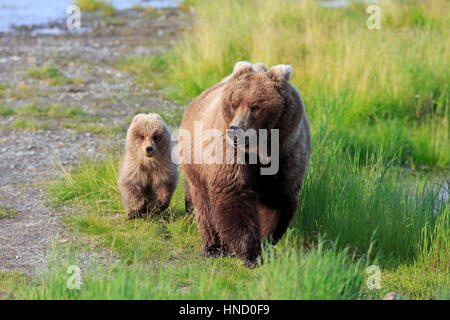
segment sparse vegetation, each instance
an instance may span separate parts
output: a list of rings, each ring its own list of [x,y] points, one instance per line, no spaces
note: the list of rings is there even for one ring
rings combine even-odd
[[[83,111],[80,107],[75,107],[71,106],[67,107],[60,105],[48,105],[40,106],[34,103],[33,103],[22,108],[17,109],[15,113],[18,115],[34,117],[48,119],[60,119],[64,118],[73,119],[88,119],[89,117]]]
[[[57,105],[39,105],[35,103],[28,104],[30,105],[15,109],[9,108],[0,104],[0,116],[7,116],[12,115],[17,116],[13,124],[1,126],[5,129],[15,129],[30,130],[34,131],[47,129],[53,126],[59,126],[63,128],[72,129],[78,132],[89,132],[95,134],[111,134],[121,132],[125,132],[124,128],[120,126],[110,126],[99,123],[97,117],[86,114],[81,107]],[[51,123],[52,120],[58,123]]]
[[[106,1],[98,0],[76,0],[75,3],[82,11],[92,12],[93,11],[98,11],[102,13],[100,14],[107,16],[113,15],[117,12],[116,11],[113,5]]]
[[[57,67],[50,65],[45,66],[32,68],[27,70],[28,77],[35,79],[47,81],[46,82],[51,85],[70,84],[78,84],[82,82],[76,79],[72,79],[63,74]]]
[[[16,216],[18,213],[18,211],[12,208],[7,207],[3,206],[0,206],[0,219],[2,218],[6,218]]]
[[[121,133],[125,133],[126,129],[120,126],[108,126],[96,123],[79,123],[67,122],[62,125],[64,127],[62,128],[72,129],[78,132],[89,132],[95,134],[106,134]]]
[[[11,129],[28,130],[35,131],[48,129],[50,126],[49,122],[43,121],[39,121],[31,119],[27,119],[19,117],[13,123],[9,125],[3,126],[3,128],[7,129]]]
[[[12,299],[16,298],[15,292],[18,287],[23,286],[27,284],[29,279],[21,273],[14,271],[0,271],[0,300],[5,299]]]
[[[0,104],[0,116],[9,116],[15,114],[14,109],[10,108],[3,104]]]

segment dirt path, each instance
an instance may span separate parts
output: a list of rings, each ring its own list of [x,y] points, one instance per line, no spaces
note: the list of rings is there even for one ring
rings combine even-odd
[[[124,143],[124,130],[130,116],[139,110],[170,108],[169,104],[161,98],[160,92],[137,85],[131,75],[116,69],[113,63],[128,56],[150,54],[163,50],[173,41],[186,24],[188,17],[187,12],[171,9],[154,12],[122,12],[114,18],[93,18],[86,22],[93,31],[81,34],[35,35],[31,32],[0,34],[0,271],[15,270],[30,274],[45,264],[52,242],[56,239],[63,242],[71,236],[61,221],[62,212],[50,208],[45,204],[47,199],[44,190],[46,183],[60,173],[60,166],[69,167],[77,163],[82,156],[102,157],[106,147]],[[53,79],[32,75],[30,70],[40,70],[47,65],[52,65],[62,74]],[[68,106],[75,108],[80,115],[57,113]],[[36,111],[47,106],[50,111],[43,115]]]

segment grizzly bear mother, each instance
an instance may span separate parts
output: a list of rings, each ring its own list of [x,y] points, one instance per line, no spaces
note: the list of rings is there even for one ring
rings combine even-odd
[[[237,62],[231,75],[198,96],[187,108],[180,127],[180,154],[182,165],[186,178],[186,209],[193,208],[204,245],[204,256],[213,256],[223,253],[233,252],[244,261],[247,266],[254,266],[260,254],[262,241],[271,236],[274,245],[282,237],[289,225],[298,207],[298,196],[309,162],[311,151],[310,129],[303,102],[299,92],[289,81],[293,69],[288,65],[277,65],[268,70],[263,64],[251,64],[247,62]],[[257,163],[249,163],[249,155],[252,151],[247,147],[248,139],[240,145],[236,142],[237,132],[245,132],[250,129],[267,129],[270,136],[275,128],[279,139],[278,154],[274,154],[273,145],[270,156],[272,160],[279,159],[277,173],[268,175],[261,174],[261,168],[266,166],[259,153]],[[230,146],[236,155],[240,146],[245,146],[245,161],[230,163],[224,160],[222,163],[199,161],[204,156],[197,154],[209,148],[212,141],[204,137],[212,128],[221,134],[215,137],[215,144],[223,144],[224,148],[212,149],[216,152],[222,152],[225,158]],[[183,131],[191,134],[182,134]]]

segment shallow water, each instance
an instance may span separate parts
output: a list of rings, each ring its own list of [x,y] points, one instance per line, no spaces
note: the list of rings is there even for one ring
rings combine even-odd
[[[0,0],[0,32],[13,31],[13,26],[32,25],[40,25],[52,21],[69,16],[66,12],[67,9],[75,0],[17,0],[13,1],[9,0]],[[182,0],[108,0],[116,9],[120,10],[132,8],[135,4],[144,7],[154,7],[158,8],[169,7],[176,7]],[[52,30],[47,33],[57,33],[58,29]]]
[[[318,2],[319,5],[325,7],[331,8],[335,8],[345,6],[348,4],[348,0],[326,0]]]

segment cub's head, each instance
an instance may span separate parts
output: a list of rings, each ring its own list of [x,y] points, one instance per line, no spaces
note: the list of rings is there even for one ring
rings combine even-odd
[[[233,141],[234,145],[237,145],[237,136],[243,132],[254,129],[257,133],[259,129],[278,129],[283,126],[288,124],[286,120],[292,112],[292,103],[290,103],[290,96],[291,88],[288,82],[292,73],[292,68],[288,65],[278,65],[273,67],[267,71],[263,64],[252,65],[246,62],[238,62],[235,66],[231,77],[224,89],[222,107],[222,114],[227,126],[227,137]],[[247,139],[244,143],[248,144]]]
[[[137,114],[133,119],[127,132],[127,151],[134,153],[136,156],[149,159],[160,154],[164,154],[170,151],[171,141],[170,130],[159,115],[154,113],[150,113],[148,114]]]

